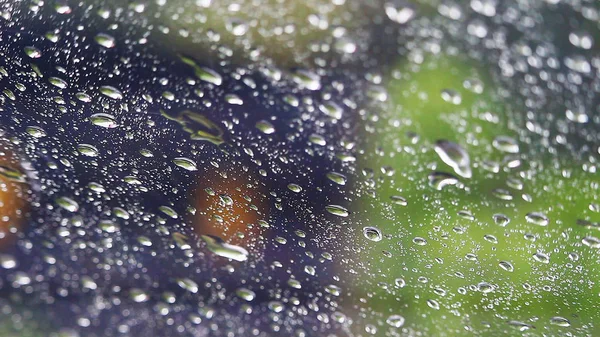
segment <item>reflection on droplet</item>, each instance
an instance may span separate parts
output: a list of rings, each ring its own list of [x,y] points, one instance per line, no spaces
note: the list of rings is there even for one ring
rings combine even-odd
[[[177,279],[177,284],[183,289],[188,291],[192,293],[197,293],[199,289],[199,287],[197,283],[192,280],[188,278],[181,278]]]
[[[514,267],[513,266],[510,262],[506,261],[500,261],[499,264],[499,266],[503,269],[507,271],[512,272],[514,271]]]
[[[265,134],[272,134],[275,132],[275,128],[274,127],[270,122],[263,120],[256,123],[256,128]]]
[[[26,132],[30,135],[35,138],[42,138],[46,136],[47,134],[45,130],[40,127],[36,126],[29,126],[26,128]]]
[[[246,288],[240,288],[236,290],[236,295],[242,299],[249,302],[253,300],[256,296],[256,295],[253,291]]]
[[[70,212],[77,212],[79,208],[79,206],[77,202],[72,199],[64,196],[59,198],[56,201],[59,206],[64,209]]]
[[[442,190],[447,186],[456,185],[460,182],[456,177],[450,174],[442,172],[433,172],[428,175],[429,185],[437,190]]]
[[[388,18],[393,21],[399,24],[404,24],[408,22],[415,17],[416,13],[414,9],[408,6],[403,6],[404,2],[392,1],[394,2],[389,2],[385,4],[385,12]]]
[[[569,320],[563,317],[557,316],[555,316],[550,319],[550,324],[557,326],[564,327],[569,327],[571,324]]]
[[[324,208],[331,214],[342,217],[347,217],[349,214],[348,210],[345,208],[341,206],[337,205],[329,205]]]
[[[121,91],[114,87],[106,85],[102,86],[101,86],[99,90],[101,94],[112,99],[118,100],[123,99],[123,95]]]
[[[129,293],[131,298],[134,302],[141,303],[145,302],[149,300],[149,296],[147,293],[140,289],[136,288],[132,288]]]
[[[173,159],[173,163],[179,167],[180,167],[188,171],[197,171],[198,169],[196,163],[192,160],[188,158],[184,157],[180,157]]]
[[[67,82],[64,80],[60,78],[56,77],[50,77],[48,80],[51,84],[61,89],[65,89],[67,86]]]
[[[499,136],[494,139],[492,143],[493,147],[503,152],[510,153],[519,153],[519,146],[516,140],[510,137],[506,136]]]
[[[593,248],[600,248],[600,238],[595,237],[591,236],[587,236],[582,239],[582,243],[587,246]]]
[[[377,242],[382,240],[383,236],[381,232],[378,228],[368,226],[370,227],[364,227],[363,230],[363,234],[368,240],[372,241]]]
[[[90,157],[96,157],[100,154],[99,153],[98,149],[92,145],[88,144],[78,144],[77,146],[77,150],[83,155]]]
[[[291,183],[287,185],[288,189],[293,192],[298,193],[302,191],[302,187],[296,184],[292,183]]]
[[[503,227],[507,226],[510,222],[510,220],[506,215],[498,213],[493,215],[493,219],[496,225]]]
[[[328,179],[337,184],[343,186],[345,185],[347,180],[346,176],[336,172],[330,172],[326,175]]]
[[[27,56],[33,59],[41,57],[42,55],[41,51],[37,48],[33,46],[26,46],[24,49],[25,52]]]
[[[539,262],[547,264],[550,262],[550,256],[542,252],[537,252],[533,255],[533,259]]]
[[[402,327],[403,326],[405,321],[404,317],[403,317],[399,315],[392,315],[387,318],[386,323],[393,327],[398,328]]]
[[[462,100],[462,96],[456,91],[452,89],[445,89],[441,92],[441,96],[443,100],[447,102],[452,104],[457,105],[461,104]]]
[[[326,115],[337,120],[341,119],[343,114],[343,110],[338,104],[329,101],[319,105],[319,110],[325,114]]]
[[[549,222],[549,220],[545,214],[538,212],[531,212],[526,215],[526,220],[528,223],[532,223],[541,226],[548,226]]]
[[[109,114],[101,113],[97,113],[90,116],[90,122],[95,125],[98,126],[106,128],[114,128],[118,126],[115,117]]]
[[[248,260],[248,252],[244,248],[226,243],[221,239],[215,236],[211,235],[202,235],[201,237],[206,243],[208,249],[217,255],[234,260],[242,262]]]
[[[106,48],[113,48],[115,45],[115,41],[114,37],[104,33],[99,33],[101,34],[96,35],[95,40],[98,44]]]
[[[321,80],[320,76],[312,72],[305,70],[299,69],[293,76],[293,80],[302,88],[306,88],[306,89],[315,91],[321,89]]]
[[[438,140],[435,145],[434,149],[444,163],[452,167],[457,174],[465,178],[471,178],[472,174],[470,166],[470,159],[468,154],[460,145],[450,141],[446,140]]]

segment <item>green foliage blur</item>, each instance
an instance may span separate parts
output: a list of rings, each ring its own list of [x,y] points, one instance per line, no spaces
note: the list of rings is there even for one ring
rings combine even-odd
[[[508,136],[518,139],[519,127],[514,118],[516,103],[499,96],[489,74],[464,56],[418,55],[412,60],[399,60],[393,71],[397,78],[388,78],[385,85],[390,99],[380,109],[373,133],[365,135],[369,148],[361,166],[373,170],[375,183],[374,196],[364,195],[353,206],[361,211],[363,225],[378,227],[385,234],[381,242],[366,241],[360,254],[376,277],[367,277],[361,281],[371,286],[361,288],[374,312],[404,315],[408,326],[425,328],[424,334],[434,336],[467,334],[468,329],[487,335],[558,335],[594,325],[593,318],[600,316],[596,300],[600,287],[593,281],[600,270],[591,248],[581,244],[581,237],[592,234],[591,230],[576,224],[577,219],[592,215],[588,206],[597,200],[593,186],[599,182],[598,178],[585,173],[577,161],[565,162],[520,143],[522,156],[508,159],[491,145],[495,136]],[[452,168],[443,163],[433,150],[436,140],[449,140],[461,145],[470,155],[474,176],[470,179],[459,178],[465,187],[447,186],[440,191],[428,186],[427,175],[434,170],[453,174]],[[526,222],[526,214],[540,211],[551,220],[546,227]],[[456,90],[462,98],[460,105],[443,100],[441,93],[448,89]],[[466,89],[465,80],[478,80],[485,88],[480,94]],[[570,327],[549,324],[555,315],[570,319]],[[495,214],[502,214],[512,220],[504,228],[493,220]],[[485,160],[498,162],[500,169],[496,174],[482,165]],[[511,193],[513,200],[502,200],[494,192],[498,187]],[[540,251],[550,256],[549,263],[538,262],[532,256]],[[392,202],[391,196],[403,196],[407,201],[406,207]],[[503,270],[500,265],[504,260],[513,265],[514,271]],[[511,169],[509,162],[519,159],[522,165]],[[572,279],[591,280],[587,283],[573,284]],[[510,320],[529,325],[527,329],[522,325],[509,325]],[[404,288],[395,284],[397,278],[403,278]],[[378,335],[386,335],[388,329],[384,324]],[[391,178],[381,173],[395,170]],[[493,285],[490,291],[482,282]]]

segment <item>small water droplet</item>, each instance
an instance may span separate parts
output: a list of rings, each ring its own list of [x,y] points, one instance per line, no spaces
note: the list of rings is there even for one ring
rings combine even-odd
[[[472,174],[470,166],[470,159],[468,154],[459,144],[446,140],[438,140],[435,145],[434,149],[444,163],[452,167],[457,174],[465,178],[471,178]]]
[[[178,157],[174,159],[173,158],[173,163],[179,167],[180,167],[188,171],[197,171],[198,169],[196,163],[192,160],[188,158],[184,157]]]
[[[378,228],[369,226],[363,228],[363,235],[369,240],[374,242],[378,242],[382,240],[383,236],[381,232]]]
[[[404,317],[403,317],[399,315],[392,315],[387,318],[386,323],[393,327],[398,328],[402,327],[403,326],[405,321]]]
[[[115,117],[109,114],[101,113],[97,113],[90,116],[90,122],[95,125],[98,126],[106,128],[116,128],[118,125],[116,121]]]
[[[115,45],[115,38],[110,35],[103,33],[99,33],[101,34],[96,35],[95,40],[98,44],[106,48],[113,48]]]
[[[101,86],[99,90],[101,94],[112,99],[118,100],[123,99],[123,95],[121,91],[114,87],[105,85],[106,86]]]
[[[349,214],[348,210],[345,208],[341,206],[337,205],[329,205],[324,208],[331,214],[342,217],[347,217]]]
[[[493,147],[503,152],[510,153],[519,153],[520,149],[518,144],[516,140],[510,137],[506,136],[499,136],[494,139],[492,143]]]

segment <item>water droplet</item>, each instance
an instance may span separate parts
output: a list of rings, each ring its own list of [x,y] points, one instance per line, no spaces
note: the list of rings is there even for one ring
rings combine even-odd
[[[99,33],[101,34],[96,35],[95,40],[98,44],[106,48],[113,48],[115,45],[115,41],[114,37],[104,33]]]
[[[493,147],[503,152],[510,153],[519,153],[520,149],[518,144],[516,140],[510,137],[506,136],[499,136],[494,139],[492,143]]]
[[[105,85],[106,86],[101,86],[99,90],[101,94],[112,99],[119,100],[123,99],[123,95],[121,91],[114,87]]]
[[[84,102],[86,103],[91,102],[91,96],[83,92],[77,92],[75,96],[79,101]]]
[[[462,100],[462,96],[456,91],[452,89],[445,89],[441,91],[441,96],[444,101],[452,104],[457,105],[461,104]]]
[[[470,166],[470,159],[468,153],[459,145],[453,142],[446,140],[438,140],[435,145],[434,149],[444,163],[452,167],[457,174],[465,178],[471,178],[472,174]]]
[[[493,190],[492,189],[492,193],[496,198],[507,201],[513,200],[513,196],[510,191],[501,188],[497,188]]]
[[[585,31],[574,31],[576,32],[571,32],[569,35],[569,41],[573,46],[578,47],[582,49],[587,50],[592,48],[594,44],[594,37],[589,33]]]
[[[394,195],[390,197],[390,199],[394,204],[403,206],[407,206],[407,201],[404,197],[395,195]]]
[[[500,261],[499,264],[500,267],[505,270],[509,272],[513,272],[514,271],[514,267],[513,266],[510,262],[506,261]]]
[[[402,288],[406,286],[406,282],[405,282],[404,278],[396,278],[394,282],[395,286],[398,288]]]
[[[256,296],[255,292],[246,288],[240,288],[236,290],[236,295],[240,298],[248,302],[253,301]]]
[[[51,84],[61,89],[65,89],[67,86],[67,82],[60,78],[56,77],[50,77],[48,80]]]
[[[115,117],[109,114],[101,113],[97,113],[90,116],[90,122],[95,125],[98,126],[106,128],[116,128],[118,125],[116,121]]]
[[[321,146],[325,146],[326,145],[326,141],[324,137],[321,136],[316,134],[313,134],[309,136],[309,141],[314,144]]]
[[[342,291],[341,288],[335,285],[328,285],[325,287],[325,291],[334,296],[340,296]]]
[[[195,162],[192,160],[188,158],[184,157],[178,157],[174,159],[173,158],[173,163],[179,167],[189,171],[196,171],[198,170]]]
[[[35,138],[41,138],[46,136],[47,134],[45,130],[40,127],[36,126],[29,126],[26,128],[26,132],[30,135]]]
[[[569,327],[571,324],[569,320],[563,317],[557,316],[555,316],[550,319],[550,324],[557,326],[564,327]]]
[[[177,284],[183,289],[188,291],[192,293],[197,293],[199,289],[198,284],[192,280],[188,278],[180,278],[178,279],[177,280]]]
[[[95,290],[97,289],[97,285],[96,283],[91,277],[87,276],[83,276],[80,281],[82,286],[84,289]]]
[[[20,171],[13,168],[1,165],[0,166],[0,176],[12,181],[16,182],[23,183],[26,181],[26,174]]]
[[[0,266],[5,269],[11,269],[16,268],[18,264],[16,259],[12,255],[4,254],[0,254]]]
[[[168,206],[160,206],[159,209],[161,212],[173,219],[177,219],[178,218],[178,214],[177,213],[174,209]]]
[[[288,285],[293,288],[296,289],[301,289],[302,287],[301,283],[298,280],[294,279],[289,279],[288,281]]]
[[[272,134],[275,132],[275,128],[274,127],[270,122],[263,120],[256,123],[256,128],[265,134]]]
[[[315,91],[321,89],[321,80],[320,76],[312,72],[300,69],[293,75],[293,81],[299,85],[302,88]]]
[[[566,110],[566,115],[567,119],[573,122],[583,124],[587,123],[589,119],[588,115],[584,112],[580,111],[573,111],[569,109]]]
[[[542,263],[548,264],[550,261],[550,256],[542,252],[536,252],[533,256],[534,260],[535,260]]]
[[[273,301],[269,302],[268,305],[267,305],[270,311],[271,310],[273,312],[278,313],[283,311],[285,307],[284,306],[281,302],[277,301]]]
[[[480,282],[477,286],[477,287],[480,292],[487,293],[494,291],[494,286],[486,282]]]
[[[242,36],[248,32],[249,27],[247,23],[239,19],[235,18],[234,18],[227,21],[226,26],[227,31],[231,32],[233,35],[238,36]]]
[[[143,246],[147,247],[151,247],[152,246],[152,242],[148,237],[144,236],[139,236],[137,239],[138,243],[139,243]]]
[[[345,208],[341,206],[337,205],[329,205],[324,208],[331,214],[342,217],[347,217],[349,214],[348,210]]]
[[[496,225],[503,227],[507,226],[510,222],[510,220],[506,215],[498,213],[493,215],[493,219]]]
[[[72,199],[68,197],[61,197],[56,200],[56,201],[59,206],[64,209],[70,212],[76,212],[79,210],[79,206],[77,202]]]
[[[528,223],[532,223],[541,226],[548,226],[549,222],[549,220],[545,214],[538,212],[531,212],[526,215],[526,220]]]
[[[381,232],[378,228],[368,226],[370,227],[364,227],[363,230],[363,234],[367,239],[371,241],[378,242],[382,240],[383,236]]]
[[[225,100],[230,104],[235,105],[243,105],[243,100],[238,96],[234,94],[228,94],[225,96]]]
[[[242,262],[247,260],[248,256],[248,252],[244,248],[237,246],[225,243],[221,238],[215,236],[209,235],[202,235],[201,237],[207,244],[207,248],[214,253],[219,256]]]
[[[129,293],[131,298],[134,302],[141,303],[145,302],[149,300],[149,296],[143,290],[136,288],[132,288]]]
[[[88,144],[81,144],[77,145],[77,150],[83,155],[90,157],[96,157],[100,154],[99,153],[98,149],[92,145]]]
[[[337,184],[343,186],[345,185],[347,180],[346,176],[336,172],[330,172],[326,175],[328,179]]]
[[[428,175],[429,185],[437,190],[443,190],[446,186],[455,185],[459,184],[459,180],[454,176],[450,174],[442,172],[433,172]]]
[[[591,236],[587,236],[582,239],[582,243],[592,248],[600,248],[600,239],[596,237]]]
[[[27,56],[33,59],[41,57],[42,55],[41,51],[37,48],[33,46],[26,46],[24,49],[25,52]]]
[[[195,73],[198,78],[203,81],[219,86],[222,84],[222,79],[221,75],[212,69],[205,67],[196,67],[195,69]]]
[[[408,22],[415,17],[416,13],[414,9],[408,6],[403,6],[404,2],[392,1],[394,2],[389,2],[385,4],[385,12],[388,18],[393,21],[399,24],[404,24]]]
[[[399,315],[392,315],[387,318],[386,323],[393,327],[398,328],[402,327],[403,326],[405,321],[404,317],[403,317]]]
[[[101,220],[98,225],[101,230],[107,233],[115,233],[119,231],[120,229],[118,225],[109,220]]]
[[[440,309],[440,305],[439,304],[436,300],[430,299],[428,300],[427,301],[427,305],[431,308],[435,310],[439,310]]]
[[[337,120],[341,120],[343,113],[343,109],[337,104],[333,102],[330,101],[319,105],[319,110],[325,114],[326,115]]]
[[[302,187],[296,184],[292,183],[291,183],[287,185],[288,189],[293,192],[298,193],[302,191]]]
[[[424,238],[420,237],[417,237],[413,238],[413,243],[417,244],[415,245],[423,246],[427,244],[427,240]]]

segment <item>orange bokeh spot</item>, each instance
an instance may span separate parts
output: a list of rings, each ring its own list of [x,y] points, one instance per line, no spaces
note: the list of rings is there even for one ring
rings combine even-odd
[[[23,218],[27,204],[25,197],[27,186],[24,179],[24,174],[22,174],[18,159],[8,146],[0,141],[0,251],[7,251],[14,243],[18,232],[23,224]]]
[[[250,173],[240,170],[234,175],[224,175],[217,172],[200,177],[201,180],[195,192],[195,204],[197,209],[194,220],[194,230],[199,235],[212,235],[220,237],[225,241],[237,245],[246,245],[257,238],[262,230],[258,220],[264,219],[265,215],[268,210],[267,205],[264,201],[264,187],[258,185],[258,181]]]

